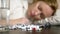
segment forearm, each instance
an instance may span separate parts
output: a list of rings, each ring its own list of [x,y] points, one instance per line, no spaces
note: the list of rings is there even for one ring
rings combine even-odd
[[[18,19],[9,21],[12,22],[10,24],[14,23],[13,24],[13,25],[16,24],[30,24],[30,21],[26,18],[22,18]]]
[[[46,18],[36,22],[39,22],[37,23],[43,24],[50,23],[52,25],[60,25],[60,17],[56,16],[51,16],[53,17]]]

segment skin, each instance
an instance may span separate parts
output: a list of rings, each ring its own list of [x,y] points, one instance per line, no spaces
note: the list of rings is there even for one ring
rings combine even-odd
[[[36,20],[40,20],[43,19],[47,17],[50,17],[52,15],[53,11],[51,7],[49,5],[42,1],[38,1],[40,2],[37,2],[31,5],[28,10],[27,15],[30,16],[28,17]]]

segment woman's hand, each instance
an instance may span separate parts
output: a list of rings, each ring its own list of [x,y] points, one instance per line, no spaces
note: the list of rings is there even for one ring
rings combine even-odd
[[[21,24],[30,24],[28,19],[26,18],[19,18],[21,19],[10,20],[10,23],[8,24],[12,25]]]

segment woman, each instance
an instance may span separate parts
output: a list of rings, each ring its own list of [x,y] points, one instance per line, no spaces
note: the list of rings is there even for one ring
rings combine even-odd
[[[60,24],[60,18],[59,18],[59,15],[57,14],[57,12],[60,12],[58,11],[56,12],[56,10],[58,6],[58,4],[57,4],[57,0],[38,0],[38,2],[34,2],[29,8],[27,13],[29,17],[28,17],[30,20],[32,20],[35,24],[38,24],[36,23],[37,22],[41,24],[46,24],[46,23],[50,23],[51,25],[57,25],[57,24]],[[56,12],[56,13],[55,12]]]

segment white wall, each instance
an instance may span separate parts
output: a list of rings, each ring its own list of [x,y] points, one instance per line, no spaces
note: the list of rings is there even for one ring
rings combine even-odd
[[[0,1],[0,19],[3,18],[7,17],[6,16],[6,13],[7,9],[6,8],[10,8],[9,5],[10,7],[9,3],[10,5],[9,1],[11,0],[7,0],[4,2],[7,2],[2,4],[1,0]],[[1,9],[1,7],[6,7],[5,9]],[[3,5],[4,5],[5,6],[3,6]]]

